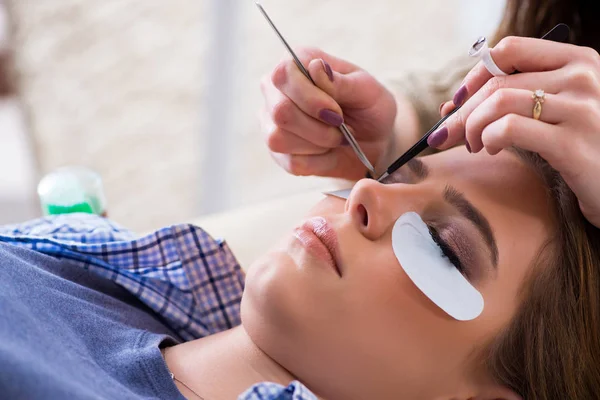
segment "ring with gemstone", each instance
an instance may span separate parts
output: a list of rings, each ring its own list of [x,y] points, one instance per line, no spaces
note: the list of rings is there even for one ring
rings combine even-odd
[[[542,110],[542,104],[544,103],[545,99],[545,93],[543,90],[539,89],[535,91],[534,91],[532,95],[532,99],[533,99],[535,103],[533,109],[533,117],[535,120],[539,120],[541,116]]]

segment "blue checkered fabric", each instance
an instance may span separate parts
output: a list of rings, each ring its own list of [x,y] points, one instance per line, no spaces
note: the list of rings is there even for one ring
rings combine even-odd
[[[272,383],[263,383],[255,385],[238,397],[238,400],[318,400],[316,396],[300,383],[296,381],[286,387]]]
[[[244,284],[244,275],[234,256],[224,241],[214,239],[200,228],[187,224],[171,226],[140,237],[108,220],[91,214],[66,214],[43,218],[20,224],[0,227],[0,242],[30,249],[64,260],[74,265],[91,271],[118,284],[132,293],[155,312],[184,340],[191,340],[224,331],[240,324],[240,305]],[[238,400],[317,400],[308,389],[298,382],[293,382],[287,387],[270,383],[257,384],[240,396]]]

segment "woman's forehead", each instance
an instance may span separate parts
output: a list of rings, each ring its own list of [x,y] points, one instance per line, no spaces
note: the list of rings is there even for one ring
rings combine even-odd
[[[458,180],[477,184],[483,188],[494,187],[512,188],[534,186],[532,190],[543,190],[543,181],[523,160],[514,153],[509,151],[503,151],[496,155],[492,156],[483,151],[477,154],[470,154],[463,147],[452,149],[432,155],[426,156],[421,159],[427,166],[433,179]]]
[[[551,202],[549,201],[547,189],[541,177],[520,157],[514,153],[506,150],[492,157],[484,151],[477,154],[471,154],[461,147],[421,158],[430,171],[430,179],[438,181],[440,185],[449,184],[455,186],[475,202],[484,202],[488,205],[493,205],[493,209],[488,212],[499,212],[526,215],[542,220],[546,223],[551,222]]]

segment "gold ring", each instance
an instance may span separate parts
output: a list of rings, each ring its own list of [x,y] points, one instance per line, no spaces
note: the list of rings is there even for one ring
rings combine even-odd
[[[545,93],[543,90],[539,89],[535,91],[534,90],[532,97],[535,102],[533,109],[533,117],[535,120],[539,120],[542,112],[542,104],[544,103],[545,99]]]

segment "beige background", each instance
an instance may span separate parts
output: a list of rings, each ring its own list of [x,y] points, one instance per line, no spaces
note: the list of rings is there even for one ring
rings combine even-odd
[[[204,211],[202,200],[213,197],[226,208],[246,205],[330,185],[318,179],[290,177],[278,169],[268,155],[256,121],[256,114],[262,103],[259,87],[259,76],[269,72],[285,52],[250,0],[234,2],[235,10],[227,21],[230,38],[235,45],[229,73],[225,76],[215,69],[215,5],[218,0],[9,0],[9,10],[12,20],[17,69],[26,128],[32,136],[39,167],[36,177],[61,165],[82,164],[98,170],[104,178],[112,218],[135,229],[143,230],[196,217]],[[371,0],[367,2],[335,0],[265,0],[264,5],[292,45],[314,45],[359,64],[383,80],[400,77],[407,70],[441,69],[447,60],[463,53],[475,37],[491,30],[502,2],[498,0],[488,2],[461,0]],[[225,135],[226,152],[211,155],[222,161],[208,169],[204,162],[212,139],[222,137],[210,135]],[[206,185],[208,176],[225,183],[225,189],[214,194]],[[217,93],[220,82],[228,82],[235,90],[230,93]],[[224,97],[230,102],[216,111],[212,102]],[[208,121],[223,120],[223,130],[211,128]]]

